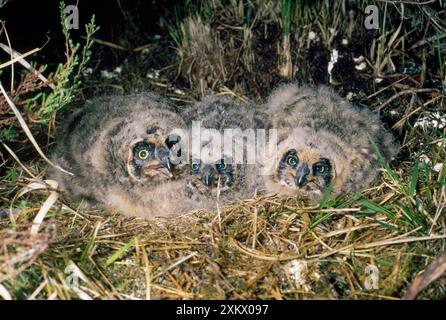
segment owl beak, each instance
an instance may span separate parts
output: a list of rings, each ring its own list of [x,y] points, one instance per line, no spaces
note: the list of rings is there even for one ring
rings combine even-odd
[[[170,178],[173,177],[172,172],[172,167],[168,159],[167,162],[163,162],[163,166],[158,169],[158,171],[159,171]]]
[[[172,170],[172,165],[170,161],[169,156],[170,155],[169,150],[163,147],[159,147],[157,151],[158,156],[159,160],[159,164],[157,168],[154,170],[156,170],[170,178],[173,176],[171,172]]]
[[[302,187],[307,181],[307,177],[310,173],[310,170],[307,164],[305,163],[303,163],[299,165],[296,170],[295,182],[298,187]]]
[[[209,166],[205,166],[203,169],[202,177],[202,181],[205,185],[209,186],[213,184],[214,180],[215,173],[216,173],[213,167]]]
[[[147,174],[152,175],[153,175],[153,171],[154,172],[161,174],[170,178],[174,177],[173,176],[171,172],[171,166],[169,162],[169,164],[165,164],[159,161],[155,160],[150,164],[145,167],[144,170]]]

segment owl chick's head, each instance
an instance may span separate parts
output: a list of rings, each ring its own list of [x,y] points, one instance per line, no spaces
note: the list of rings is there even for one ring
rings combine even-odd
[[[86,199],[90,204],[98,206],[110,211],[117,211],[127,215],[136,215],[148,217],[180,213],[181,209],[195,208],[197,205],[181,194],[185,182],[181,178],[182,168],[187,168],[177,161],[181,153],[181,145],[187,142],[187,126],[175,108],[169,101],[154,93],[140,93],[123,96],[113,96],[99,97],[87,102],[85,106],[66,118],[54,151],[53,161],[74,173],[73,177],[56,170],[49,170],[50,177],[58,181],[60,188],[71,198],[77,200]]]
[[[368,184],[376,175],[378,171],[378,162],[377,157],[371,149],[356,149],[329,132],[322,130],[317,131],[310,129],[295,128],[281,131],[276,152],[268,157],[267,162],[269,169],[266,177],[266,185],[269,191],[282,194],[295,195],[312,198],[318,198],[327,190],[328,185],[333,184],[333,195],[345,191],[354,191]]]
[[[311,148],[311,146],[307,146],[301,150],[291,149],[286,151],[280,159],[277,170],[277,178],[281,185],[293,189],[302,189],[302,191],[319,193],[323,192],[331,181],[334,174],[333,166],[328,158],[323,158],[317,150]]]
[[[378,148],[384,160],[389,161],[397,154],[399,148],[392,135],[385,127],[377,115],[366,108],[352,105],[345,99],[341,97],[332,89],[325,86],[312,87],[289,84],[278,87],[271,95],[266,105],[267,111],[271,119],[272,127],[277,130],[278,144],[277,152],[270,152],[267,163],[266,181],[269,191],[278,193],[293,194],[310,191],[314,194],[319,194],[325,190],[328,183],[332,182],[332,196],[345,192],[354,192],[368,186],[377,177],[380,167],[377,155],[374,150],[374,145]],[[292,163],[296,162],[295,169],[284,165],[288,156]],[[290,184],[291,178],[295,178],[295,184]]]
[[[191,166],[190,171],[192,178],[192,185],[196,188],[201,191],[212,189],[218,187],[222,190],[229,188],[236,182],[237,176],[237,166],[232,163],[231,159],[222,158],[214,163],[205,163],[200,160],[195,159],[191,161]]]
[[[181,149],[179,147],[180,137],[173,134],[165,137],[154,132],[149,134],[143,139],[139,139],[131,144],[130,145],[128,152],[127,166],[129,175],[135,179],[149,179],[152,181],[161,181],[173,178],[173,172],[179,168],[171,162],[171,152],[175,152],[177,156],[180,156]]]
[[[89,121],[94,123],[84,126],[91,131],[90,135],[80,132],[88,138],[87,143],[80,142],[79,148],[85,149],[78,152],[82,157],[77,162],[86,162],[86,158],[92,168],[87,170],[91,171],[92,169],[111,180],[131,190],[136,184],[144,188],[155,185],[163,181],[174,179],[178,171],[182,169],[182,165],[171,161],[173,155],[178,155],[182,141],[182,129],[186,127],[182,119],[162,100],[156,96],[148,95],[137,95],[113,100],[107,100],[107,105],[99,105],[103,110],[96,109],[87,115],[100,117],[100,121]]]

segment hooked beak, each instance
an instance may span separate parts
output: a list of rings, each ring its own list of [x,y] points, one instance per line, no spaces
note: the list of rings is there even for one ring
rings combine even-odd
[[[299,165],[296,170],[295,182],[298,187],[302,187],[307,181],[307,177],[310,173],[310,170],[307,164],[303,163],[304,164]]]
[[[154,173],[159,173],[167,177],[171,178],[173,177],[170,166],[166,166],[165,164],[161,163],[157,160],[156,160],[144,167],[144,171],[149,175],[154,175]]]
[[[170,153],[168,149],[163,147],[159,147],[157,151],[158,151],[158,156],[160,163],[161,161],[161,167],[157,169],[160,172],[164,174],[170,178],[172,177],[172,165],[170,162]]]
[[[157,151],[158,159],[155,159],[149,162],[149,164],[143,169],[149,174],[154,171],[171,178],[173,177],[172,172],[172,166],[169,159],[169,150],[163,147],[159,147]]]
[[[206,166],[203,168],[202,181],[203,183],[208,186],[212,185],[214,181],[215,171],[211,166]]]

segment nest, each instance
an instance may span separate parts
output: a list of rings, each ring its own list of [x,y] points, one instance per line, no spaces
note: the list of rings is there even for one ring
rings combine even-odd
[[[445,128],[427,121],[417,126],[417,118],[430,119],[429,115],[445,108],[444,71],[437,63],[439,54],[444,59],[444,12],[436,12],[436,3],[417,4],[401,3],[406,11],[383,2],[375,2],[382,12],[387,12],[386,31],[382,34],[362,28],[363,14],[352,1],[340,2],[321,16],[327,2],[304,2],[305,10],[294,12],[300,23],[290,23],[290,34],[281,33],[281,8],[268,1],[248,1],[255,19],[249,20],[244,7],[213,1],[212,19],[190,17],[178,24],[180,37],[171,62],[174,68],[160,66],[161,77],[147,79],[144,74],[154,65],[165,63],[166,57],[156,57],[157,50],[150,51],[149,64],[144,66],[144,57],[139,55],[129,78],[137,78],[139,70],[149,90],[158,90],[178,101],[200,96],[207,88],[237,97],[246,96],[260,102],[280,80],[278,48],[285,39],[291,43],[280,48],[291,64],[285,75],[298,81],[316,83],[330,81],[345,96],[378,112],[389,126],[402,137],[403,150],[392,164],[383,164],[381,177],[369,189],[357,194],[344,195],[312,206],[301,199],[260,194],[212,212],[198,211],[174,218],[148,221],[95,211],[78,210],[77,204],[64,201],[53,188],[46,188],[50,195],[46,201],[29,186],[43,186],[44,166],[37,153],[19,139],[5,142],[12,147],[0,152],[2,175],[0,182],[0,200],[3,208],[13,208],[12,215],[0,215],[0,296],[28,299],[388,299],[413,298],[423,289],[420,298],[444,298],[446,293],[443,278],[446,225],[444,211],[446,201]],[[53,109],[41,104],[26,110],[20,109],[39,88],[43,76],[35,71],[22,80],[21,93],[4,91],[0,99],[0,125],[23,129],[41,157],[47,141],[51,141],[55,127]],[[88,85],[100,87],[107,83],[122,90],[122,79],[100,79],[100,86],[92,80]],[[65,77],[54,77],[54,88],[66,88]],[[329,74],[326,67],[335,55],[333,48],[339,49],[337,61]],[[178,74],[188,83],[189,87],[178,88]],[[160,41],[149,45],[168,47],[176,44]],[[69,78],[73,59],[64,65]],[[411,17],[411,23],[401,23],[403,14]],[[103,45],[125,50],[104,40]],[[37,117],[48,111],[45,122]],[[36,141],[31,134],[45,137]]]

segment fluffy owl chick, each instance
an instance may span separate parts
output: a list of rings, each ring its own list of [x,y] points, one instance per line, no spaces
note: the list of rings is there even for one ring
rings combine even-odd
[[[208,209],[214,209],[217,203],[224,205],[235,201],[253,196],[257,189],[261,189],[263,181],[258,173],[259,169],[257,164],[255,144],[256,129],[263,129],[265,125],[265,116],[255,104],[248,102],[242,102],[228,97],[218,96],[206,96],[203,100],[185,108],[184,117],[191,131],[191,145],[189,178],[187,182],[187,186],[192,195]]]
[[[174,165],[170,160],[171,152],[181,139],[181,133],[174,133],[174,130],[186,129],[186,125],[168,102],[154,94],[146,93],[123,96],[111,96],[99,98],[89,102],[69,118],[59,136],[53,157],[54,161],[75,175],[72,176],[51,168],[49,173],[52,178],[58,181],[61,188],[69,197],[77,200],[84,199],[89,203],[113,211],[117,211],[124,214],[149,217],[175,213],[168,209],[171,196],[167,191],[171,182],[181,178],[182,165]]]
[[[322,86],[315,88],[303,87],[293,84],[289,84],[278,88],[271,95],[266,104],[266,108],[271,120],[271,126],[277,130],[277,152],[270,154],[267,160],[269,175],[265,175],[265,181],[268,191],[281,194],[300,195],[304,197],[317,198],[324,192],[329,184],[333,182],[332,196],[344,192],[356,191],[369,185],[377,176],[379,169],[378,157],[373,150],[370,139],[375,142],[387,162],[396,155],[398,148],[392,136],[384,127],[377,116],[367,109],[360,109],[352,105],[328,87]]]

